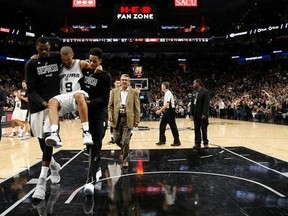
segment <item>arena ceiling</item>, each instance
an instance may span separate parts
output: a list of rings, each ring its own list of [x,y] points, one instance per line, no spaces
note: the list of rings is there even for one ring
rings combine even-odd
[[[174,7],[174,0],[96,0],[96,8],[72,8],[72,0],[20,0],[16,1],[6,0],[1,0],[0,15],[0,27],[8,27],[12,29],[18,29],[23,32],[28,31],[35,32],[36,36],[45,35],[50,35],[62,38],[73,37],[90,37],[91,35],[85,33],[79,36],[78,32],[70,32],[71,26],[75,24],[86,25],[98,25],[107,24],[108,28],[94,31],[91,37],[97,37],[100,31],[100,37],[107,37],[106,33],[110,34],[108,37],[116,33],[122,37],[130,37],[132,32],[147,34],[151,37],[157,37],[161,31],[161,25],[182,25],[186,26],[192,24],[197,27],[196,37],[210,37],[214,36],[224,38],[232,32],[239,32],[257,28],[262,26],[277,25],[288,22],[288,0],[198,0],[198,7]],[[113,15],[115,9],[115,5],[130,5],[128,4],[147,5],[156,5],[157,21],[153,22],[114,22]],[[235,42],[243,49],[247,46],[247,50],[251,50],[251,43],[257,43],[257,47],[265,47],[261,44],[267,44],[271,42],[271,34],[261,35],[261,38],[255,34],[256,39],[246,37],[245,41],[241,38],[231,40],[215,41],[206,46],[209,50],[214,49],[218,51],[225,49],[237,50],[238,48],[234,46]],[[178,49],[178,51],[195,49],[199,46],[199,52],[203,52],[203,45],[193,43],[188,46],[184,45],[175,44],[174,50]],[[166,49],[171,50],[171,45],[167,46],[157,46],[151,45],[149,50],[160,49],[162,51]],[[10,38],[0,32],[0,40],[5,41],[10,40]],[[129,49],[135,50],[144,49],[140,45],[130,46]],[[119,48],[109,44],[104,44],[109,49],[114,50]],[[181,35],[176,35],[180,32],[173,32],[175,37],[183,37],[183,31]],[[286,38],[287,30],[279,32]],[[281,38],[279,47],[283,47],[284,42]],[[194,32],[191,32],[188,37],[195,37]],[[69,36],[65,35],[65,29],[68,30]],[[276,44],[275,47],[278,47],[278,41],[274,40]],[[121,51],[125,45],[119,46]],[[30,39],[30,44],[35,43]],[[78,46],[83,48],[83,43]],[[282,35],[276,35],[280,39]],[[9,46],[6,50],[11,50]],[[16,40],[20,41],[19,36]],[[233,46],[229,45],[233,42]]]
[[[1,5],[0,24],[25,28],[28,24],[36,31],[47,33],[44,31],[51,32],[57,32],[66,25],[76,24],[108,24],[115,27],[120,25],[114,25],[112,16],[114,5],[135,4],[151,4],[156,5],[158,19],[155,28],[159,28],[160,24],[194,24],[198,26],[203,25],[209,28],[210,34],[220,34],[231,31],[233,29],[245,24],[245,20],[248,22],[258,22],[258,15],[260,11],[267,12],[264,18],[269,22],[278,21],[280,11],[285,9],[286,0],[280,0],[276,1],[270,0],[198,0],[198,7],[193,8],[185,7],[174,7],[174,0],[96,0],[96,8],[89,9],[77,8],[72,8],[72,0],[18,0],[17,2],[9,0],[2,0]],[[132,24],[131,28],[138,26]],[[111,31],[116,30],[111,28]],[[147,31],[147,29],[142,30]]]

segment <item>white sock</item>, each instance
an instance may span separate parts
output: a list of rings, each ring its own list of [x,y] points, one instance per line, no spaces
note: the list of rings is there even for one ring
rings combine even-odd
[[[89,122],[84,122],[83,121],[82,126],[83,131],[89,131]]]
[[[41,168],[41,172],[39,178],[45,178],[46,180],[48,172],[49,168],[49,167],[42,166]]]
[[[58,131],[58,125],[57,124],[53,124],[52,126],[51,124],[51,131],[54,132]]]

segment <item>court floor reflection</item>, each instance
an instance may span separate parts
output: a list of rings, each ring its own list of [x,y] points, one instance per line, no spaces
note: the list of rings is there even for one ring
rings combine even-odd
[[[34,204],[31,197],[35,186],[34,182],[40,171],[40,164],[36,164],[28,170],[2,183],[0,193],[0,215],[7,215],[142,215],[283,215],[288,215],[288,198],[287,175],[288,163],[276,159],[242,147],[233,148],[213,148],[208,151],[196,153],[189,149],[143,150],[131,150],[129,169],[123,169],[119,164],[119,151],[103,151],[101,163],[102,177],[94,186],[95,194],[90,197],[85,197],[83,191],[88,165],[88,154],[84,151],[60,151],[55,156],[62,166],[60,184],[55,185],[48,183],[46,198],[43,202]]]

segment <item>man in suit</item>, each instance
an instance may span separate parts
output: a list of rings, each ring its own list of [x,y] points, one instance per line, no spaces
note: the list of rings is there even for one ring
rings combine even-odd
[[[0,87],[0,140],[1,142],[2,132],[2,124],[1,119],[2,121],[2,117],[4,114],[4,105],[8,104],[7,103],[7,95],[4,89],[2,89],[1,85]]]
[[[139,93],[134,89],[130,85],[130,78],[128,74],[122,74],[120,79],[121,87],[111,90],[110,95],[108,107],[108,120],[110,121],[110,125],[113,129],[113,135],[115,143],[121,148],[121,154],[120,158],[123,162],[122,164],[123,168],[128,168],[129,164],[129,146],[131,135],[131,131],[133,127],[137,127],[140,121],[140,106]]]
[[[204,148],[208,149],[208,145],[209,141],[207,135],[207,130],[209,122],[208,121],[209,114],[210,98],[209,92],[208,90],[204,88],[203,82],[199,79],[195,79],[193,82],[193,86],[194,90],[192,93],[191,102],[191,115],[193,118],[194,122],[195,142],[194,149],[199,150],[201,146],[201,140],[203,140]]]

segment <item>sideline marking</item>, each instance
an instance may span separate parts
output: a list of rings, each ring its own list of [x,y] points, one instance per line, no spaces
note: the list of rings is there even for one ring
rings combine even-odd
[[[31,190],[23,197],[16,202],[3,212],[0,215],[0,216],[4,216],[14,209],[16,207],[31,195],[36,189],[36,187],[35,187]],[[84,150],[79,151],[77,154],[64,164],[62,165],[60,170],[61,170],[71,162],[80,154],[86,149],[82,149]],[[50,178],[50,174],[49,177],[46,179],[49,180]]]
[[[201,172],[185,171],[157,171],[153,172],[146,172],[140,175],[159,174],[192,174],[217,176],[221,177],[225,177],[235,179],[252,183],[262,187],[277,195],[282,198],[286,197],[285,195],[279,192],[268,186],[256,181],[245,178],[234,176],[224,174],[216,173]],[[121,175],[115,176],[111,176],[107,178],[100,179],[98,182],[99,182],[110,179],[124,177],[130,176],[139,175],[138,173],[130,173],[128,174]],[[69,197],[65,202],[65,204],[70,204],[70,203],[74,198],[76,195],[85,185],[83,185],[75,190]]]
[[[263,165],[263,164],[260,163],[246,157],[239,154],[228,149],[224,147],[218,146],[221,148],[232,154],[233,154],[239,157],[249,161],[262,167],[263,168],[267,169],[276,173],[283,176],[287,177],[288,176],[276,170]]]

